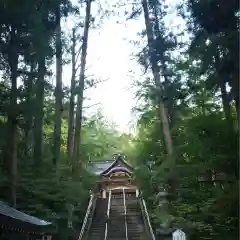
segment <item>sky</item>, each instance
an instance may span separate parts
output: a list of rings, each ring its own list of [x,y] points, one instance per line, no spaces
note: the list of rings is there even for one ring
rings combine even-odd
[[[128,41],[137,39],[137,33],[144,29],[144,21],[143,17],[137,20],[125,21],[124,16],[111,16],[111,17],[104,19],[100,28],[90,30],[89,37],[87,59],[87,75],[91,74],[97,79],[105,81],[97,85],[97,87],[86,90],[84,94],[87,99],[84,103],[85,106],[90,106],[96,104],[94,107],[86,108],[85,114],[91,114],[100,109],[105,117],[110,121],[113,121],[118,127],[119,131],[124,132],[132,132],[134,123],[136,122],[136,116],[132,113],[132,109],[138,104],[135,98],[135,91],[137,90],[132,87],[133,81],[141,78],[142,74],[140,66],[137,64],[136,60],[132,58],[132,54],[137,52],[139,50]],[[63,67],[63,81],[64,85],[70,85],[71,73],[71,65]],[[168,24],[175,25],[179,23],[180,19],[173,14],[169,17]],[[73,23],[69,21],[63,25],[66,31],[71,29]],[[168,0],[169,4],[175,4],[178,0]],[[119,25],[117,21],[125,22]],[[114,4],[114,0],[110,1]],[[130,74],[130,71],[135,72]]]

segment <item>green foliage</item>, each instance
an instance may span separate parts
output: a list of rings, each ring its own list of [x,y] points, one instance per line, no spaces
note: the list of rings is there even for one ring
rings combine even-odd
[[[90,160],[106,159],[116,152],[123,151],[136,167],[136,178],[147,202],[154,228],[158,228],[164,217],[159,211],[157,195],[159,191],[159,187],[165,180],[164,166],[167,162],[166,148],[160,123],[158,106],[160,98],[167,107],[176,160],[176,191],[171,203],[171,212],[174,217],[173,225],[179,224],[185,228],[191,239],[237,239],[238,233],[238,147],[239,83],[238,79],[239,67],[238,49],[239,11],[238,1],[214,0],[210,1],[184,0],[180,10],[187,23],[188,31],[191,35],[190,42],[181,58],[176,58],[174,51],[180,51],[182,44],[164,21],[169,9],[163,1],[151,0],[148,4],[153,37],[154,56],[161,74],[162,90],[157,89],[152,77],[146,77],[146,81],[138,83],[137,97],[143,100],[143,104],[135,108],[141,113],[137,123],[137,134],[134,138],[129,134],[118,133],[116,126],[105,119],[99,111],[96,115],[84,118],[81,137],[81,160],[85,165]],[[89,196],[89,190],[95,188],[95,180],[84,168],[78,169],[77,176],[73,179],[71,162],[67,155],[67,128],[69,102],[65,96],[68,90],[64,89],[64,100],[61,135],[61,160],[57,169],[52,163],[52,155],[54,120],[54,87],[45,79],[52,75],[50,68],[55,52],[56,8],[61,5],[61,16],[67,16],[73,11],[78,12],[68,0],[50,1],[31,0],[23,1],[3,0],[0,4],[0,120],[0,199],[9,200],[9,188],[13,189],[15,179],[17,184],[16,195],[18,208],[28,213],[51,221],[60,227],[58,239],[67,239],[67,223],[69,219],[69,205],[74,205],[73,224],[74,228],[79,231],[85,212]],[[147,44],[136,57],[141,67],[148,73],[151,58]],[[35,146],[35,121],[43,117],[39,127],[38,136],[43,147]],[[135,3],[130,19],[140,14],[142,9]],[[33,152],[38,147],[42,156],[36,161]],[[15,163],[18,166],[14,181],[10,178]],[[85,88],[92,87],[96,83],[91,79],[87,79]],[[18,147],[16,152],[12,151],[9,158],[8,151],[14,149],[15,143]],[[143,31],[139,36],[145,37],[147,31]],[[17,131],[17,138],[13,133],[11,127]],[[79,26],[84,26],[80,21]]]
[[[1,76],[0,83],[0,128],[1,132],[0,143],[0,171],[1,175],[0,186],[0,200],[10,201],[10,189],[15,191],[17,207],[25,212],[52,222],[57,225],[60,232],[57,239],[67,239],[68,220],[72,220],[74,229],[79,233],[88,202],[90,189],[94,191],[96,181],[84,168],[78,169],[77,175],[73,180],[71,162],[66,153],[67,133],[68,109],[64,109],[64,115],[62,119],[61,144],[61,160],[56,168],[52,163],[53,154],[52,147],[54,143],[53,132],[55,119],[54,115],[55,105],[54,86],[46,80],[52,76],[51,67],[55,53],[56,8],[60,5],[61,11],[61,16],[67,17],[74,9],[69,1],[1,1],[0,6],[1,19],[0,30],[0,71]],[[126,144],[120,141],[121,134],[116,131],[114,127],[99,115],[85,118],[82,130],[81,159],[85,164],[91,159],[108,158]],[[69,219],[69,207],[72,203],[74,207],[73,218]],[[95,82],[89,80],[86,87],[91,87]],[[17,132],[15,139],[9,126]],[[64,98],[65,108],[69,106],[68,100]],[[13,146],[17,146],[16,151],[8,152]],[[40,156],[34,156],[37,147]],[[17,166],[17,171],[13,170],[12,166]],[[13,188],[13,182],[17,184],[16,189]],[[14,171],[14,181],[11,177]],[[16,97],[14,102],[11,100]]]
[[[211,239],[224,239],[231,231],[231,238],[234,239],[237,235],[237,227],[238,219],[236,214],[238,207],[237,184],[235,180],[238,176],[237,134],[231,130],[227,121],[223,120],[219,114],[213,114],[207,116],[201,115],[197,116],[177,122],[175,129],[173,130],[175,153],[177,160],[178,201],[174,203],[173,208],[175,219],[175,224],[179,223],[185,227],[192,238],[203,239],[206,236],[212,235]],[[138,140],[136,147],[140,167],[137,174],[141,188],[144,192],[145,199],[148,199],[148,204],[153,220],[157,227],[160,222],[162,216],[158,214],[156,194],[158,191],[158,186],[164,179],[161,163],[167,160],[162,150],[159,140],[156,144],[157,139],[155,133],[157,132],[158,124],[153,132],[150,125],[144,129],[145,134],[138,135]],[[212,181],[212,177],[216,177],[216,182]],[[149,168],[143,166],[142,164],[150,165]],[[223,203],[227,206],[223,209]],[[229,219],[227,225],[225,219]],[[210,170],[210,180],[208,174]],[[139,126],[141,130],[143,126]],[[199,180],[203,180],[202,184]]]
[[[184,58],[174,59],[173,54],[174,44],[169,44],[166,39],[175,39],[164,25],[163,17],[168,13],[162,2],[156,1],[149,1],[149,12],[154,30],[156,45],[155,49],[157,53],[162,78],[164,103],[168,110],[175,155],[176,159],[176,170],[175,175],[176,187],[175,198],[171,203],[171,214],[175,216],[172,225],[184,227],[190,239],[237,239],[238,233],[238,192],[237,188],[239,176],[238,167],[238,129],[236,125],[236,111],[238,111],[238,96],[235,91],[239,91],[235,79],[238,60],[237,56],[230,57],[238,41],[237,32],[237,14],[239,10],[235,0],[228,5],[222,1],[205,1],[185,0],[181,9],[182,14],[186,20],[191,34],[190,44],[185,49]],[[136,95],[144,103],[136,109],[140,112],[140,118],[137,125],[137,134],[135,145],[138,169],[136,173],[139,184],[147,201],[151,217],[155,228],[158,228],[163,219],[163,215],[159,212],[157,195],[160,186],[165,180],[164,167],[168,160],[167,158],[162,129],[159,119],[157,97],[158,93],[155,89],[151,79],[147,78],[145,82],[138,84],[139,90]],[[149,57],[145,48],[137,57],[141,67],[147,68]],[[165,63],[170,74],[166,76],[162,68]],[[159,26],[157,26],[156,16],[159,21]],[[226,87],[228,83],[230,90]]]

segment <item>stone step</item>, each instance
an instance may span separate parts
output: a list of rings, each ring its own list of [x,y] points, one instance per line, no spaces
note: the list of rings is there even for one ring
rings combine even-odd
[[[108,203],[107,199],[98,199],[96,203],[95,213],[94,214],[92,219],[92,223],[89,232],[87,240],[103,240],[105,235],[105,227],[107,208]]]
[[[124,200],[122,194],[113,194],[111,201],[110,215],[108,221],[108,235],[107,240],[126,240],[126,224],[127,222],[128,236],[128,240],[146,240],[145,230],[142,218],[141,211],[140,207],[135,195],[126,195],[126,206],[127,214],[125,217]],[[99,205],[96,208],[96,212],[93,218],[92,225],[89,234],[88,240],[104,240],[105,228],[107,206],[106,201],[104,202],[99,201]]]

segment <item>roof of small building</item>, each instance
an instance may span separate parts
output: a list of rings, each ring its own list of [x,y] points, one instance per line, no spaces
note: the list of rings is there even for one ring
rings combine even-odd
[[[1,201],[0,202],[0,225],[8,229],[12,229],[15,231],[23,231],[36,233],[37,232],[50,232],[55,231],[54,227],[51,222],[46,221],[33,216],[31,216],[14,208],[11,207],[5,203]]]
[[[22,221],[32,224],[41,226],[50,225],[51,223],[40,219],[29,215],[17,210],[16,209],[11,207],[7,205],[1,201],[0,202],[0,214],[8,217],[16,219]]]

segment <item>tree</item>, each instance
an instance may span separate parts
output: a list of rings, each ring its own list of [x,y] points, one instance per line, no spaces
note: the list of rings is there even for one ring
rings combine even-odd
[[[215,32],[219,25],[211,25],[212,29],[207,28],[210,22],[216,22],[224,16],[234,20],[230,25],[234,22],[236,12],[238,8],[234,7],[234,3],[229,7],[228,12],[221,13],[220,9],[226,8],[223,3],[212,2],[213,5],[196,1],[187,1],[190,13],[189,22],[190,30],[193,35],[185,53],[184,57],[171,62],[167,61],[166,66],[174,71],[175,76],[179,75],[183,79],[179,83],[177,78],[168,75],[164,83],[164,95],[167,106],[174,106],[177,100],[178,110],[174,109],[174,119],[171,130],[174,141],[174,152],[177,160],[175,172],[178,178],[178,201],[172,202],[173,226],[183,226],[191,239],[203,239],[210,236],[211,239],[224,239],[228,237],[235,239],[238,233],[238,220],[233,210],[238,208],[237,202],[238,198],[236,194],[237,181],[239,174],[236,170],[237,151],[236,147],[238,130],[233,124],[234,120],[231,124],[223,117],[235,119],[235,108],[230,100],[232,93],[227,91],[225,74],[232,75],[237,68],[222,68],[227,62],[229,51],[226,47],[237,43],[236,37],[230,41],[226,37],[227,28],[221,28]],[[158,186],[162,180],[161,165],[165,158],[164,151],[163,137],[157,121],[158,116],[155,100],[156,92],[151,83],[151,79],[147,78],[145,82],[139,84],[138,96],[144,100],[144,104],[137,109],[141,112],[137,127],[138,131],[135,148],[136,149],[138,170],[137,174],[141,188],[147,201],[154,228],[158,228],[163,216],[159,211],[157,198]],[[139,63],[144,67],[149,65],[149,54],[145,51],[140,54]],[[157,43],[154,47],[154,52],[167,53],[162,50],[165,46],[158,37]],[[154,15],[156,3],[151,1],[149,5],[152,23],[156,19]],[[224,212],[220,210],[225,201],[230,202],[233,208],[229,207]],[[180,83],[173,95],[169,90]],[[163,55],[156,58],[162,66]],[[223,224],[224,216],[229,220],[228,224]],[[167,35],[167,30],[162,30],[162,35]],[[183,13],[187,15],[186,9],[182,8]],[[223,99],[226,92],[228,99]],[[221,85],[221,77],[225,83]],[[160,12],[157,18],[161,19]],[[172,58],[171,51],[167,50]],[[160,33],[157,30],[154,34]],[[225,50],[223,47],[223,37]],[[227,235],[231,232],[231,237]],[[225,198],[226,194],[230,197]],[[158,27],[155,29],[163,29]]]
[[[53,157],[53,161],[57,168],[60,160],[61,137],[61,123],[62,103],[62,96],[63,98],[62,89],[62,59],[61,28],[61,15],[60,6],[61,2],[60,1],[57,5],[56,12],[56,42],[56,76],[55,101],[55,117],[54,138],[54,144],[53,148],[54,150]]]
[[[74,109],[75,105],[74,100],[75,96],[76,76],[76,28],[73,28],[72,31],[72,53],[71,51],[72,59],[72,71],[70,92],[69,111],[68,130],[67,150],[69,159],[72,159],[73,148],[74,142],[73,144],[74,138]]]
[[[228,5],[223,1],[211,1],[211,3],[194,1],[186,1],[186,7],[190,14],[190,17],[188,21],[189,30],[193,33],[193,37],[189,51],[192,60],[198,59],[201,71],[201,74],[206,76],[207,83],[210,88],[215,90],[220,90],[224,107],[224,110],[226,118],[231,118],[231,109],[230,105],[231,99],[234,99],[236,110],[239,113],[239,105],[238,107],[239,99],[239,81],[234,80],[238,77],[239,68],[238,64],[239,60],[235,52],[238,48],[237,44],[238,40],[238,18],[239,6],[237,1],[233,1]],[[231,87],[231,91],[227,94],[227,84]]]
[[[170,96],[167,90],[171,89],[168,86],[170,85],[168,77],[168,71],[166,63],[167,55],[167,51],[171,48],[173,43],[169,41],[164,35],[164,24],[160,21],[163,21],[163,13],[160,9],[160,20],[158,17],[158,9],[164,6],[159,6],[157,1],[148,2],[144,0],[142,2],[142,6],[144,14],[145,23],[147,40],[147,55],[144,48],[143,53],[145,56],[140,55],[140,62],[148,69],[148,62],[150,64],[154,81],[153,95],[158,107],[158,116],[162,123],[162,128],[164,135],[165,144],[168,156],[167,161],[163,162],[162,167],[166,180],[169,190],[172,194],[174,191],[176,181],[174,179],[175,157],[174,159],[172,138],[170,130],[170,116],[173,116],[171,109],[167,110],[166,105],[167,107],[167,102],[170,103],[170,99],[174,96]],[[162,214],[166,215],[167,210],[165,205],[165,209],[163,209]],[[168,219],[162,221],[165,225],[170,220]],[[155,48],[159,42],[161,47],[162,48]],[[164,80],[164,82],[161,81],[161,76]],[[151,17],[150,14],[150,9],[151,11]]]
[[[86,58],[87,54],[88,38],[90,23],[91,17],[90,19],[91,10],[91,6],[92,0],[87,0],[86,3],[86,8],[85,21],[83,39],[81,57],[81,65],[80,70],[79,83],[77,93],[77,102],[76,119],[75,124],[74,145],[74,154],[73,158],[72,167],[73,175],[77,168],[77,162],[80,156],[80,142],[81,136],[82,116],[83,96],[84,89],[85,75]]]

